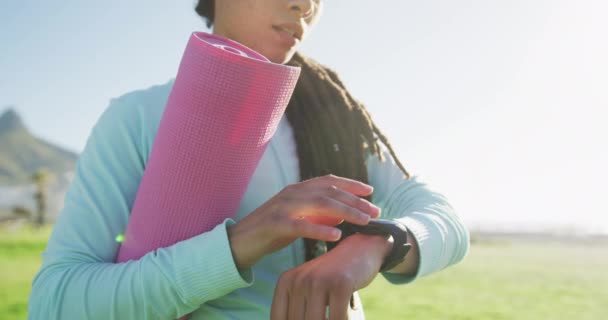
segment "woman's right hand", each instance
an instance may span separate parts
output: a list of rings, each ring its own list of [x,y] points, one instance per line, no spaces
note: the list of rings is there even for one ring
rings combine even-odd
[[[360,225],[366,225],[370,218],[377,218],[380,214],[380,209],[360,196],[367,196],[373,192],[373,187],[358,181],[330,174],[289,185],[282,190],[254,211],[233,225],[228,227],[228,235],[233,256],[238,268],[243,269],[249,268],[265,255],[281,249],[300,237],[316,239],[326,241],[336,241],[341,237],[340,230],[334,226],[344,221]]]

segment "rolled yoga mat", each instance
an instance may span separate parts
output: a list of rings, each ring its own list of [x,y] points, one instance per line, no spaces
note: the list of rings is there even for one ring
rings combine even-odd
[[[262,55],[235,41],[203,32],[193,32],[188,42],[151,151],[117,258],[117,262],[138,259],[150,251],[171,245],[212,229],[228,217],[233,217],[237,211],[255,169],[278,125],[293,92],[300,73],[300,68],[272,63]]]

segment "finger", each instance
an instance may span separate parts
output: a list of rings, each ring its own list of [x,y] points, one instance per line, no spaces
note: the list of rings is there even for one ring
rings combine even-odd
[[[350,299],[351,293],[344,291],[340,292],[336,291],[330,294],[329,305],[329,320],[345,320],[347,319],[349,304],[350,306]]]
[[[320,290],[317,292],[310,292],[307,298],[307,304],[305,312],[305,320],[314,320],[325,319],[326,314],[327,296],[326,292]]]
[[[271,309],[270,320],[282,320],[287,319],[288,303],[288,298],[287,293],[285,289],[285,281],[282,281],[282,278],[280,278],[275,289]]]
[[[350,207],[355,208],[369,215],[374,218],[379,217],[381,209],[365,199],[343,190],[333,185],[329,185],[331,186],[326,186],[322,192],[329,197],[341,202]]]
[[[340,239],[341,235],[341,230],[337,228],[324,225],[320,224],[311,223],[305,219],[292,219],[290,226],[290,230],[287,230],[288,234],[298,237],[308,238],[326,241],[336,241]]]
[[[343,190],[351,193],[356,195],[367,196],[373,192],[373,187],[369,185],[359,181],[331,174],[327,175],[308,180],[307,184],[308,183],[317,186],[324,186],[333,185]]]
[[[305,316],[306,302],[305,298],[297,288],[292,288],[289,294],[288,313],[288,318],[285,319],[303,320]]]
[[[360,210],[328,197],[326,196],[318,195],[315,200],[310,203],[312,207],[306,212],[306,216],[323,216],[341,219],[356,224],[365,225],[370,221],[370,216],[366,213]],[[295,212],[296,215],[299,212]]]

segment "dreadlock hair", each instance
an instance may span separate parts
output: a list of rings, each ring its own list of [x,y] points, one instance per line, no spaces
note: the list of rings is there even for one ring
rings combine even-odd
[[[215,0],[199,0],[195,8],[195,12],[201,17],[206,19],[207,21],[206,23],[207,27],[211,27],[213,25],[215,14]]]
[[[368,183],[368,177],[365,160],[367,155],[372,154],[383,160],[378,139],[387,147],[396,163],[409,180],[410,176],[397,157],[387,138],[374,123],[365,107],[352,97],[334,70],[296,52],[287,64],[301,68],[300,76],[286,110],[287,119],[293,128],[297,148],[301,181],[328,174],[344,177]],[[214,0],[199,0],[195,10],[200,16],[207,19],[207,26],[213,25]],[[306,261],[315,258],[316,239],[305,239]],[[371,195],[364,197],[371,202]]]
[[[353,98],[335,72],[311,59],[297,52],[287,64],[301,67],[300,76],[286,110],[286,116],[293,129],[296,142],[300,169],[300,180],[305,180],[330,173],[336,175],[368,183],[367,167],[365,162],[367,154],[377,155],[382,161],[383,158],[378,139],[387,147],[395,161],[407,178],[411,177],[399,160],[385,135],[380,131],[363,105]],[[305,239],[306,261],[314,258],[317,241],[313,239]],[[368,201],[372,200],[371,195],[365,197]]]

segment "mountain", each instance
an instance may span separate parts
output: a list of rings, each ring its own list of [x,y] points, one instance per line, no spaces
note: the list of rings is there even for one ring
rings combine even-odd
[[[65,172],[73,171],[77,158],[77,154],[52,144],[31,134],[24,124],[20,117],[13,107],[8,106],[0,116],[0,186],[23,185],[31,182],[30,176],[39,169],[44,168],[58,176],[63,176]]]

